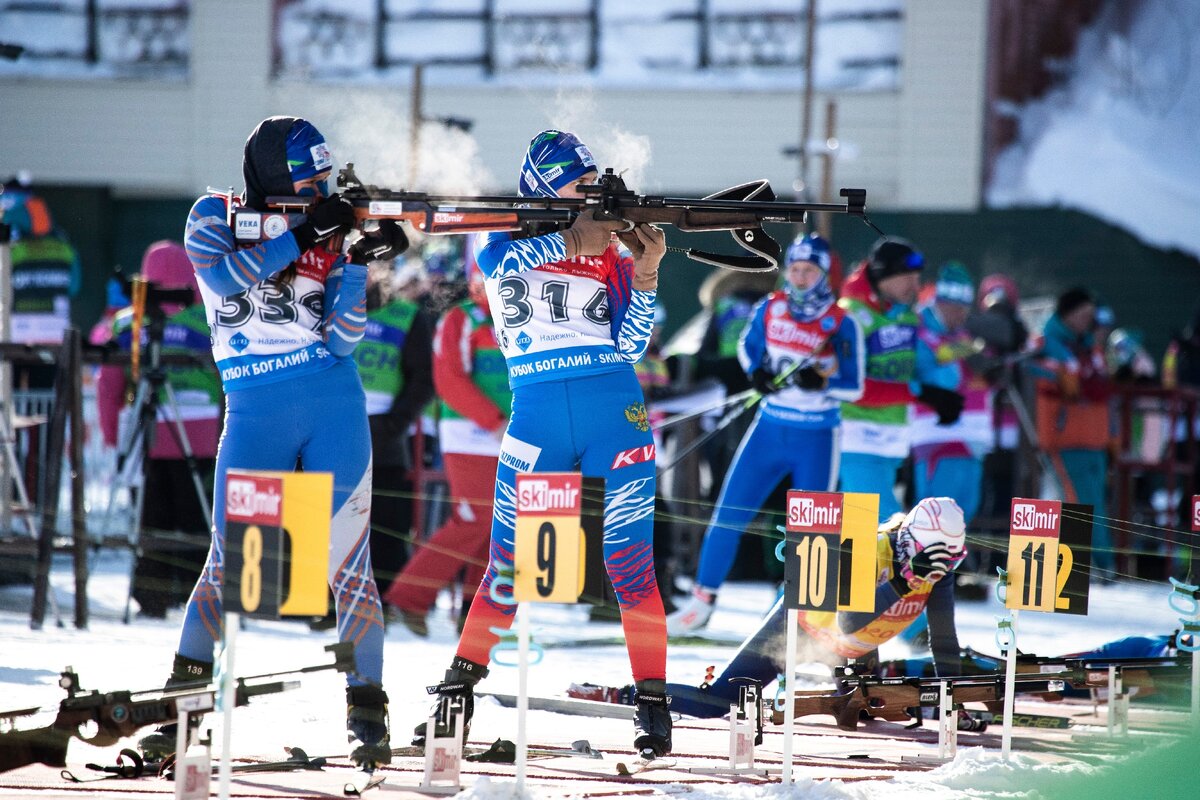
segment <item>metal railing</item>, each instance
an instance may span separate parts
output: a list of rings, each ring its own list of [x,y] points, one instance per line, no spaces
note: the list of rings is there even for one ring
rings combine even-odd
[[[440,11],[427,4],[377,0],[371,8],[351,10],[309,0],[277,0],[275,54],[275,74],[286,77],[333,77],[406,68],[416,65],[469,69],[484,77],[516,73],[591,73],[608,70],[623,74],[627,66],[636,70],[689,72],[765,70],[786,74],[803,72],[808,8],[804,0],[787,7],[763,10],[704,0],[693,0],[690,7],[676,3],[664,10],[651,3],[635,15],[625,7],[610,6],[602,0],[563,0],[546,13],[527,3],[515,5],[498,0],[456,2],[454,11]],[[903,19],[902,10],[870,8],[832,11],[818,18],[818,26],[829,25],[835,30],[844,23],[893,25]],[[839,63],[849,71],[899,66],[899,53],[851,53]]]
[[[5,42],[23,47],[20,59],[38,63],[63,62],[85,68],[106,67],[122,72],[146,70],[157,73],[186,71],[189,59],[189,3],[185,0],[165,0],[157,6],[124,3],[120,0],[7,0],[0,0],[0,31]]]

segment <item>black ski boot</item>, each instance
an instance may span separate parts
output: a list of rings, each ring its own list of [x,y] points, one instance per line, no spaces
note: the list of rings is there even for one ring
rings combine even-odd
[[[436,714],[443,699],[461,697],[463,701],[463,723],[461,733],[462,742],[466,742],[473,715],[473,690],[475,685],[490,673],[484,666],[457,656],[452,661],[451,668],[446,671],[444,681],[436,686],[427,687],[427,691],[439,697],[430,714]],[[415,727],[412,742],[414,746],[425,747],[427,722],[423,722]]]
[[[350,758],[358,766],[376,766],[388,764],[392,761],[387,707],[388,697],[381,687],[370,685],[348,686],[346,691],[347,705],[347,736],[352,748]]]
[[[634,719],[635,738],[634,747],[645,760],[664,756],[672,751],[672,721],[669,710],[670,699],[666,694],[666,680],[644,680],[636,683],[634,699],[636,707]]]
[[[175,753],[178,723],[171,723],[161,726],[138,741],[138,748],[146,762],[161,762],[167,757]],[[211,683],[214,667],[213,663],[189,658],[176,653],[171,675],[163,687],[167,689],[185,684],[200,683]],[[192,717],[194,725],[198,727],[200,723],[200,717]]]

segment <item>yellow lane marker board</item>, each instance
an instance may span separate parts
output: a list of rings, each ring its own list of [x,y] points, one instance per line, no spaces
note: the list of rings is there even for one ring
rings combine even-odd
[[[876,556],[878,496],[874,494],[813,492],[792,490],[788,492],[785,554],[785,608],[800,610],[831,611],[841,610],[873,611],[876,573]]]
[[[222,599],[224,610],[258,618],[277,619],[282,616],[324,616],[328,607],[328,574],[332,488],[332,474],[231,470],[227,474],[225,497],[225,565]]]
[[[583,591],[587,550],[581,525],[583,482],[580,473],[530,473],[516,475],[517,507],[515,533],[513,596],[519,602],[576,603]]]
[[[1007,608],[1085,615],[1088,608],[1093,530],[1093,506],[1027,498],[1013,498],[1011,507],[1009,548],[1007,563],[1008,581],[1006,604]]]

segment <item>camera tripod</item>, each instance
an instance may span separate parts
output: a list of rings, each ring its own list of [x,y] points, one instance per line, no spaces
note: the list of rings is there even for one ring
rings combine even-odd
[[[177,398],[162,363],[162,343],[166,325],[166,316],[157,300],[147,299],[145,316],[147,366],[139,370],[131,415],[132,423],[122,435],[118,450],[116,475],[110,494],[105,517],[106,530],[111,517],[116,496],[121,489],[128,490],[132,499],[133,521],[129,543],[133,555],[122,622],[129,624],[139,556],[144,555],[143,524],[145,505],[145,468],[153,444],[160,408],[160,392],[166,401],[165,421],[184,459],[208,528],[212,527],[212,514],[209,501],[190,441],[183,423]]]

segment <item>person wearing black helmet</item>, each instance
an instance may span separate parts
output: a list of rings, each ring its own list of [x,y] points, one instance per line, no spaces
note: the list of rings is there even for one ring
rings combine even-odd
[[[909,450],[909,404],[915,399],[935,409],[940,424],[951,424],[959,418],[964,402],[961,394],[934,386],[935,376],[920,374],[916,348],[923,347],[916,334],[920,321],[913,310],[925,258],[912,244],[900,238],[880,239],[846,282],[839,305],[862,327],[866,348],[866,375],[864,392],[859,400],[842,405],[842,453],[839,474],[841,492],[877,493],[880,497],[879,517],[884,520],[902,509],[894,494],[896,472]],[[936,363],[931,357],[921,363]]]
[[[371,569],[367,521],[371,503],[371,450],[364,392],[352,354],[367,325],[365,293],[368,261],[392,259],[408,246],[403,234],[392,224],[359,239],[342,255],[342,240],[355,223],[352,205],[327,190],[333,160],[323,135],[307,120],[278,116],[262,121],[246,141],[243,164],[245,191],[241,197],[209,193],[194,203],[185,229],[185,247],[205,305],[214,358],[227,400],[224,429],[217,455],[212,545],[203,571],[188,603],[170,683],[212,679],[214,641],[221,637],[226,481],[229,469],[292,471],[299,460],[307,471],[334,474],[328,579],[336,602],[338,639],[355,643],[356,670],[347,678],[347,728],[354,761],[365,765],[390,762],[386,695],[382,686],[383,614]],[[239,243],[226,219],[231,204],[266,211],[269,196],[311,196],[317,200],[301,224],[273,238],[251,244]],[[170,729],[142,739],[142,748],[174,748]],[[239,489],[256,493],[256,483]]]

